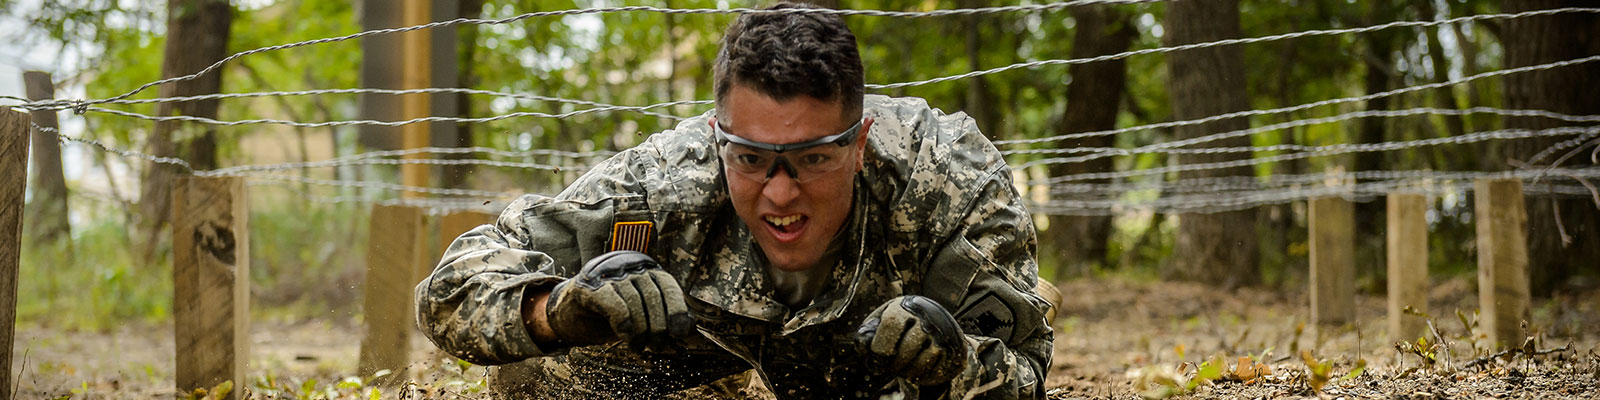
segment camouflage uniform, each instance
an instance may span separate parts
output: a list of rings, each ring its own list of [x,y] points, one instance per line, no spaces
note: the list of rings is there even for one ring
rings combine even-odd
[[[496,368],[494,387],[503,394],[530,394],[540,398],[619,393],[652,399],[755,368],[780,398],[862,397],[895,385],[916,390],[891,378],[892,371],[866,364],[853,338],[865,315],[895,296],[914,293],[934,299],[955,315],[977,360],[946,386],[920,390],[953,398],[1041,398],[1052,351],[1052,335],[1044,316],[1049,305],[1034,292],[1037,276],[1035,232],[1001,155],[965,114],[946,115],[918,99],[869,95],[863,113],[873,118],[864,170],[856,176],[854,210],[843,232],[848,244],[834,265],[831,278],[809,306],[795,311],[775,299],[758,246],[732,208],[706,114],[688,120],[596,166],[555,198],[525,195],[508,206],[494,225],[481,226],[455,239],[432,275],[415,288],[419,326],[437,346],[475,364],[510,364]],[[675,344],[620,343],[569,349],[542,348],[534,343],[519,317],[524,287],[555,284],[572,275],[589,259],[613,249],[614,224],[636,221],[653,222],[647,250],[683,287],[700,334]]]

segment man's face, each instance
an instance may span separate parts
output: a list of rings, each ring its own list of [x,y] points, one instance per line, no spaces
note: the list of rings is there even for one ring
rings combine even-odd
[[[732,202],[737,214],[747,226],[773,266],[786,271],[798,271],[813,267],[821,257],[850,214],[853,197],[853,175],[862,168],[862,156],[871,119],[861,124],[853,142],[841,148],[836,143],[822,143],[810,148],[763,154],[780,157],[766,159],[774,168],[761,169],[757,172],[741,171],[733,164],[747,154],[739,153],[735,143],[723,143],[719,149]],[[822,101],[802,94],[781,102],[737,84],[732,86],[719,106],[719,117],[710,121],[714,130],[720,125],[724,133],[745,141],[769,145],[804,143],[839,135],[855,124],[855,120],[845,121],[841,115],[843,105],[838,101]],[[843,157],[838,168],[817,168],[815,159],[832,148]],[[798,181],[792,172],[798,172]]]

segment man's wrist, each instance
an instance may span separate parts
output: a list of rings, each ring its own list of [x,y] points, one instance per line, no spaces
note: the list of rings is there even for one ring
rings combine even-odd
[[[549,324],[547,316],[547,303],[552,288],[548,286],[534,286],[525,289],[521,315],[524,325],[529,335],[536,344],[543,345],[555,343],[558,339]]]

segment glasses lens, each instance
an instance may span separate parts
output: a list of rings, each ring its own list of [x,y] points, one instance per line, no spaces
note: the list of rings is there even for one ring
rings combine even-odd
[[[730,171],[755,180],[763,180],[779,157],[785,158],[798,173],[799,177],[790,176],[802,183],[838,170],[848,163],[852,147],[828,143],[803,149],[779,153],[730,142],[723,145],[719,153],[724,163]],[[788,173],[780,168],[777,173]]]
[[[803,176],[812,176],[832,172],[842,167],[848,157],[852,146],[841,146],[829,144],[826,144],[784,154]]]
[[[777,153],[734,143],[726,143],[721,148],[720,155],[725,165],[731,170],[738,173],[748,175],[764,175],[775,160]]]

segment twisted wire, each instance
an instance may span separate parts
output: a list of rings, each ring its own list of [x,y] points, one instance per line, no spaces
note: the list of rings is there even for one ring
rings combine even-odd
[[[515,112],[489,117],[471,118],[434,116],[395,121],[361,120],[339,120],[310,123],[275,119],[256,119],[225,121],[209,118],[184,115],[154,116],[125,111],[108,109],[99,107],[86,107],[82,110],[104,113],[156,122],[171,121],[193,122],[221,126],[230,126],[264,124],[271,124],[309,128],[364,125],[377,126],[401,126],[416,123],[434,122],[483,123],[522,117],[536,117],[562,119],[584,114],[623,110],[637,110],[673,106],[683,104],[699,104],[701,101],[678,101],[639,107],[633,106],[611,106],[597,107],[555,114],[539,112]]]
[[[647,11],[674,14],[751,13],[785,13],[859,15],[915,18],[951,15],[965,15],[1025,11],[1044,11],[1091,4],[1127,4],[1159,1],[1155,0],[1081,0],[1050,4],[909,12],[869,10],[795,9],[767,10],[737,9],[722,10],[710,9],[666,9],[644,6],[586,9],[528,13],[503,19],[488,20],[463,18],[407,27],[372,30],[344,36],[312,40],[260,48],[231,55],[193,74],[165,79],[145,84],[129,92],[106,99],[94,100],[60,100],[37,103],[29,103],[29,107],[44,107],[56,109],[73,108],[81,111],[92,105],[120,101],[156,85],[193,79],[210,72],[235,59],[247,55],[296,47],[348,40],[378,34],[396,33],[461,24],[502,24],[534,17],[632,11]],[[889,89],[930,84],[998,73],[1017,69],[1053,65],[1083,64],[1143,55],[1239,44],[1247,44],[1307,37],[1369,32],[1400,27],[1426,27],[1472,21],[1521,18],[1566,13],[1598,13],[1600,8],[1567,7],[1506,14],[1484,14],[1429,21],[1399,21],[1358,28],[1315,30],[1250,38],[1230,39],[1169,47],[1138,50],[1087,58],[1040,60],[925,80],[888,84],[869,84],[864,86],[869,89]],[[629,110],[622,108],[600,107],[601,111]]]
[[[33,128],[42,132],[53,134],[62,142],[74,142],[90,146],[101,151],[116,154],[125,158],[134,158],[157,163],[176,166],[187,172],[195,172],[188,162],[178,158],[157,156],[135,151],[118,148],[93,139],[73,137],[61,134],[58,129],[41,126],[34,122],[30,122]]]
[[[1088,195],[1119,194],[1136,191],[1159,191],[1163,193],[1208,193],[1315,184],[1321,182],[1331,182],[1391,180],[1435,181],[1493,179],[1506,177],[1503,172],[1424,170],[1387,170],[1293,174],[1278,174],[1266,176],[1235,176],[1190,178],[1172,181],[1119,182],[1115,183],[1062,183],[1048,186],[1050,195],[1054,197],[1082,197]],[[1583,176],[1600,176],[1600,167],[1576,168],[1558,168],[1544,172],[1550,175]]]
[[[1600,8],[1569,7],[1565,8],[1538,10],[1509,14],[1483,14],[1431,21],[1399,21],[1377,25],[1357,28],[1314,30],[1250,38],[1230,39],[1176,46],[1131,51],[1101,56],[1077,59],[1056,59],[1027,62],[950,76],[918,81],[881,85],[867,84],[868,89],[888,89],[922,85],[969,78],[1024,68],[1052,65],[1063,65],[1084,64],[1117,59],[1140,55],[1164,53],[1239,44],[1248,44],[1313,36],[1321,36],[1354,33],[1363,33],[1398,27],[1427,27],[1464,22],[1497,19],[1508,19],[1564,13],[1600,13]]]
[[[1477,107],[1466,109],[1443,109],[1427,107],[1399,110],[1376,110],[1352,112],[1326,117],[1303,119],[1173,141],[1157,143],[1130,149],[1098,147],[1084,147],[1041,149],[1016,149],[1001,151],[1006,155],[1091,153],[1095,154],[1073,157],[1047,158],[1019,164],[1015,169],[1023,169],[1037,165],[1076,163],[1113,156],[1123,156],[1150,153],[1203,154],[1227,152],[1204,149],[1174,149],[1180,147],[1236,137],[1249,136],[1295,127],[1339,122],[1352,119],[1378,117],[1395,117],[1421,115],[1463,115],[1483,113],[1490,113],[1505,116],[1524,116],[1543,117],[1573,122],[1600,122],[1600,115],[1584,116],[1575,116],[1540,110],[1524,110]],[[1249,151],[1269,151],[1287,149],[1274,146],[1251,147]]]
[[[500,25],[538,17],[545,17],[642,11],[669,14],[815,14],[850,15],[914,18],[1018,12],[1036,12],[1062,9],[1071,7],[1100,4],[1129,4],[1153,2],[1160,0],[1076,0],[1035,5],[1027,5],[913,12],[870,10],[796,9],[763,10],[744,8],[722,9],[678,9],[638,6],[595,8],[526,13],[502,19],[461,18],[413,26],[371,30],[335,37],[317,39],[259,48],[233,54],[192,74],[164,79],[148,83],[126,93],[106,99],[68,103],[75,108],[125,99],[154,86],[169,83],[191,80],[211,72],[234,60],[247,55],[319,44],[345,41],[374,35],[398,33],[466,24],[475,25]]]
[[[1166,122],[1118,129],[1076,133],[1039,138],[993,141],[997,145],[1033,144],[1088,137],[1107,136],[1145,130],[1195,125],[1241,117],[1276,114],[1300,111],[1323,106],[1364,101],[1418,91],[1429,90],[1468,82],[1481,79],[1518,73],[1550,69],[1596,61],[1600,61],[1600,54],[1587,57],[1481,73],[1457,79],[1434,83],[1401,88],[1359,96],[1331,99],[1293,106],[1269,109],[1250,110],[1228,113],[1192,120]]]
[[[509,151],[485,147],[454,148],[450,147],[427,147],[413,149],[378,151],[368,152],[318,161],[238,166],[198,172],[198,174],[222,175],[249,172],[287,170],[309,168],[336,167],[346,165],[391,165],[414,164],[437,165],[484,165],[500,167],[560,171],[583,171],[589,168],[588,164],[568,165],[513,162],[471,159],[420,159],[398,160],[373,160],[382,157],[398,157],[416,154],[457,154],[482,153],[503,157],[549,156],[553,158],[576,159],[607,157],[617,153],[613,151],[598,151],[580,152],[540,149],[521,151]]]
[[[1394,150],[1415,147],[1448,144],[1461,144],[1489,140],[1498,140],[1571,135],[1600,131],[1600,126],[1594,127],[1563,127],[1538,130],[1512,129],[1479,132],[1458,136],[1407,141],[1364,144],[1340,144],[1314,147],[1316,150],[1257,158],[1207,163],[1186,164],[1156,168],[1126,171],[1082,173],[1054,177],[1042,182],[1048,184],[1095,179],[1112,179],[1190,171],[1239,167],[1320,156],[1326,156],[1350,153]],[[1036,180],[1028,184],[1040,184]]]
[[[1353,184],[1302,186],[1245,192],[1196,194],[1164,197],[1145,201],[1121,199],[1088,200],[1066,199],[1029,203],[1030,211],[1054,215],[1109,215],[1136,210],[1144,210],[1167,213],[1209,213],[1247,209],[1265,205],[1282,204],[1305,199],[1329,197],[1339,197],[1354,201],[1366,201],[1389,194],[1417,194],[1432,195],[1471,192],[1474,183],[1469,180],[1420,181],[1416,180],[1395,180]],[[1585,197],[1592,193],[1585,186],[1575,185],[1540,184],[1525,186],[1524,193],[1531,196],[1545,195]],[[1538,170],[1519,170],[1482,174],[1482,179],[1518,179],[1525,182],[1539,175]],[[1570,177],[1600,177],[1600,169],[1589,169],[1587,173]]]
[[[430,88],[408,89],[346,88],[344,89],[319,89],[295,91],[281,91],[209,94],[204,95],[167,97],[148,99],[125,99],[105,102],[104,104],[139,104],[215,100],[264,97],[281,97],[338,94],[373,94],[396,95],[449,93],[487,95],[523,100],[545,101],[606,108],[610,110],[630,111],[673,120],[682,120],[687,118],[647,110],[676,105],[703,105],[712,104],[711,100],[684,101],[641,106],[623,106],[578,99],[572,99],[548,96],[512,93],[468,88]],[[59,102],[36,103],[35,108],[45,109],[66,106],[71,103]]]
[[[291,175],[271,174],[240,174],[214,174],[205,176],[225,176],[242,177],[248,180],[266,180],[283,181],[316,185],[410,192],[450,196],[471,196],[483,198],[500,198],[513,196],[508,193],[481,190],[438,188],[411,186],[383,182],[335,180],[312,178]]]

